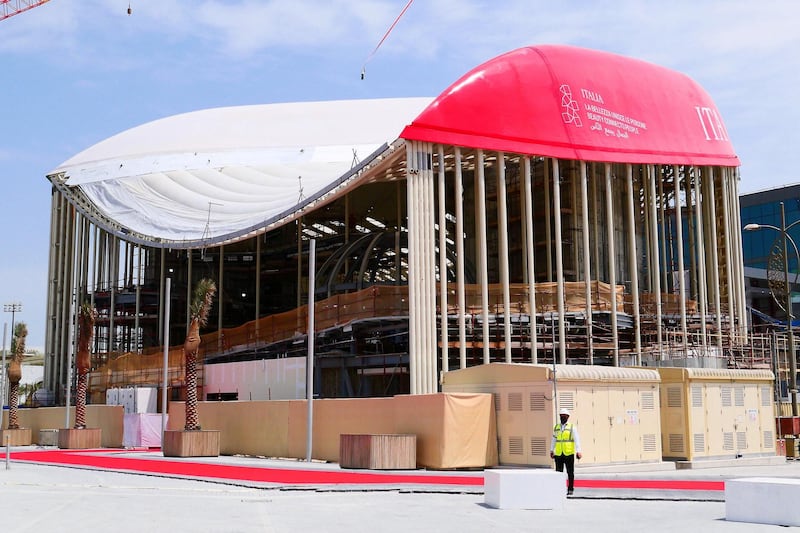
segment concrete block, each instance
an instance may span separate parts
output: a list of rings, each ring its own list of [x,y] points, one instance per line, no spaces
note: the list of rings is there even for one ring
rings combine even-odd
[[[800,499],[800,479],[794,478],[779,478],[760,477],[725,480],[725,500],[726,520],[731,521],[789,526],[800,526],[800,508],[797,504]]]
[[[39,429],[38,444],[41,446],[58,446],[58,441],[59,429]]]
[[[484,486],[485,504],[491,507],[499,509],[537,509],[558,510],[563,509],[566,501],[566,473],[551,470],[529,469],[492,469],[484,471]]]

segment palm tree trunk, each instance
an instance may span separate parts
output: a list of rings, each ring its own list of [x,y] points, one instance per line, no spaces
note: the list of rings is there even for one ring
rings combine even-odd
[[[88,380],[88,374],[78,374],[76,400],[76,409],[74,429],[86,429],[86,424],[85,418],[86,414],[86,399]]]
[[[197,403],[197,386],[196,353],[186,353],[186,396],[185,411],[185,430],[190,431],[201,430],[198,424]]]
[[[9,416],[8,429],[19,429],[18,418],[19,388],[19,382],[13,382],[9,384]]]

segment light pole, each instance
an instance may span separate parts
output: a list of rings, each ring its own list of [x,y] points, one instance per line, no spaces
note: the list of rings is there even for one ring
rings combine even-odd
[[[9,312],[12,314],[11,333],[13,339],[15,322],[14,321],[16,312],[22,312],[22,303],[18,302],[11,303],[4,304],[4,312]]]
[[[788,341],[790,354],[789,358],[790,368],[790,390],[792,417],[798,417],[797,396],[797,368],[792,321],[793,321],[791,289],[789,285],[789,265],[787,251],[787,241],[791,243],[796,255],[798,262],[798,266],[800,266],[800,251],[788,232],[793,227],[800,222],[800,219],[787,226],[786,226],[784,203],[780,201],[781,223],[780,227],[764,224],[757,224],[753,223],[745,225],[744,230],[749,231],[764,229],[771,229],[780,232],[782,236],[783,259],[784,275],[784,282],[786,286],[786,305]]]

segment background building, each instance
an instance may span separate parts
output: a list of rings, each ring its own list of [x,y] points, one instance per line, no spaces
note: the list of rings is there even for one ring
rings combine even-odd
[[[784,299],[778,304],[770,292],[768,270],[776,270],[779,275],[783,275],[782,258],[782,240],[780,232],[766,229],[758,231],[746,231],[742,234],[746,289],[748,305],[755,310],[772,318],[785,320]],[[751,223],[781,227],[780,203],[784,204],[785,219],[787,227],[800,219],[800,183],[783,187],[740,195],[741,215],[743,226]],[[794,249],[790,242],[788,246],[789,280],[793,293],[797,291],[797,274],[799,269]],[[800,242],[800,224],[789,229],[788,233],[795,243]],[[793,315],[797,316],[797,297],[793,296]],[[755,322],[762,323],[767,318],[757,315]]]

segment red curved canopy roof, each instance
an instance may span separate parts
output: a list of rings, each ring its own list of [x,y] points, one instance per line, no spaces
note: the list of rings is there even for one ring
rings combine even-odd
[[[568,46],[547,45],[517,49],[486,62],[466,74],[434,100],[400,135],[405,139],[568,159],[625,163],[677,164],[739,166],[720,113],[704,89],[686,75],[649,63],[609,53]]]

